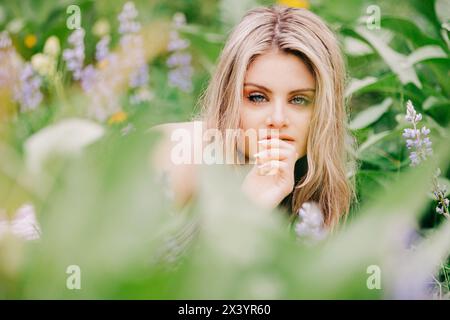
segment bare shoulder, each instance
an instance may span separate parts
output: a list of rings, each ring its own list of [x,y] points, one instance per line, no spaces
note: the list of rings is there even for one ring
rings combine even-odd
[[[192,142],[199,130],[205,124],[201,121],[189,121],[187,122],[177,122],[160,124],[151,128],[150,131],[154,130],[162,133],[162,136],[156,145],[153,151],[151,160],[154,167],[159,172],[164,171],[168,173],[170,178],[172,190],[174,191],[176,203],[181,207],[190,199],[195,192],[196,186],[196,168],[194,164],[184,163],[175,163],[171,157],[174,147],[178,144],[185,143],[187,148],[192,148]],[[176,137],[186,137],[180,140]]]

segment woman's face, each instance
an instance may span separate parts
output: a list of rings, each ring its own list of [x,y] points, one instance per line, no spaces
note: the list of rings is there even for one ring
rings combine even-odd
[[[304,62],[298,56],[280,51],[272,51],[258,56],[249,66],[244,80],[243,95],[243,103],[240,108],[240,127],[245,133],[249,128],[256,131],[257,141],[277,133],[281,139],[287,141],[295,146],[300,158],[306,154],[307,140],[312,113],[315,89],[315,79]],[[257,143],[251,143],[248,135],[245,142],[245,156],[251,159],[253,154],[257,152]],[[242,139],[239,146],[242,152]]]

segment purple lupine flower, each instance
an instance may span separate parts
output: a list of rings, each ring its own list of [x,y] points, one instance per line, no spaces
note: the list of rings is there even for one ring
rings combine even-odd
[[[82,72],[80,80],[81,82],[82,89],[86,92],[90,92],[93,90],[94,84],[96,80],[97,71],[96,70],[92,64],[90,64],[84,68]]]
[[[406,121],[410,122],[413,126],[413,128],[405,128],[402,135],[406,140],[406,146],[408,150],[411,150],[409,157],[411,162],[411,166],[417,166],[421,161],[426,160],[428,156],[432,154],[432,143],[428,136],[431,130],[424,126],[419,130],[417,127],[418,123],[422,120],[422,115],[419,113],[417,113],[411,101],[409,99],[407,102],[407,113],[405,117]]]
[[[85,51],[84,42],[85,31],[81,28],[77,29],[69,36],[68,41],[72,48],[64,50],[63,54],[63,58],[66,62],[68,70],[73,71],[73,80],[80,80],[82,75],[84,60],[85,56],[84,49]]]
[[[170,32],[170,40],[168,44],[167,50],[171,52],[175,51],[179,51],[185,49],[189,47],[190,43],[188,40],[182,39],[179,36],[178,32],[177,31],[174,31]]]
[[[190,65],[192,57],[191,55],[186,53],[177,52],[173,54],[167,59],[167,65],[170,67],[174,67],[181,66]]]
[[[140,67],[133,73],[132,73],[130,77],[129,84],[131,88],[136,88],[141,87],[147,85],[149,80],[148,69],[148,65],[145,63]]]
[[[15,88],[14,93],[14,99],[20,104],[22,112],[30,110],[36,109],[41,102],[43,98],[40,88],[42,80],[34,71],[30,63],[27,63],[21,72],[19,81],[19,85]]]
[[[134,20],[138,17],[138,12],[133,2],[129,1],[125,3],[121,12],[118,16],[118,19],[120,23],[119,28],[119,34],[135,33],[139,32],[141,27],[139,23]]]
[[[173,70],[169,71],[168,77],[169,81],[169,85],[173,87],[177,87],[183,91],[188,92],[192,91],[193,88],[192,83],[190,79],[193,73],[193,69],[189,66],[182,66],[184,67],[179,67]]]
[[[167,50],[172,53],[166,61],[167,66],[172,70],[169,71],[168,78],[169,86],[178,88],[186,92],[191,92],[193,88],[192,81],[193,70],[191,63],[192,58],[190,54],[182,51],[188,48],[190,44],[188,40],[182,39],[180,37],[178,31],[186,22],[185,15],[179,12],[174,15],[172,23],[174,30],[170,34],[170,39]]]
[[[120,23],[119,32],[122,35],[120,41],[122,47],[126,48],[129,55],[128,63],[133,69],[129,78],[129,87],[134,91],[130,98],[130,104],[137,104],[145,100],[149,100],[150,96],[146,87],[149,81],[149,74],[147,62],[145,59],[145,53],[143,47],[143,41],[142,36],[138,34],[141,28],[140,24],[137,20],[138,12],[133,2],[127,2],[124,6],[122,12],[119,14],[118,19]]]
[[[130,1],[125,3],[121,12],[118,16],[119,24],[119,33],[122,35],[120,41],[122,47],[126,47],[132,39],[132,36],[139,32],[141,28],[140,23],[136,21],[137,15],[138,17],[138,12],[133,2]]]
[[[109,54],[109,50],[110,36],[108,35],[104,35],[97,44],[96,47],[96,59],[97,61],[101,61],[105,59]]]
[[[450,219],[449,206],[450,202],[448,198],[446,198],[447,190],[447,186],[440,183],[439,184],[438,177],[440,176],[441,172],[439,168],[438,168],[435,173],[433,179],[433,194],[435,198],[435,199],[438,203],[436,207],[436,212],[443,215],[448,219]]]

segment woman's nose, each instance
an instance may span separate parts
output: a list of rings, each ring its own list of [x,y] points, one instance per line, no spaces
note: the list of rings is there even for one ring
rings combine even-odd
[[[267,119],[267,125],[272,127],[279,128],[286,126],[290,123],[289,122],[286,112],[286,108],[283,104],[278,102],[273,106],[272,111]]]

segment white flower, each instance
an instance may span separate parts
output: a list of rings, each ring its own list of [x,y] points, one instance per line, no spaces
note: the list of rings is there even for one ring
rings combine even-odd
[[[313,202],[305,202],[299,210],[298,213],[300,221],[296,224],[295,229],[297,235],[302,238],[312,241],[318,241],[323,239],[327,236],[327,231],[324,225],[324,216],[318,204],[312,201]]]
[[[54,36],[51,36],[46,40],[43,51],[45,55],[49,56],[54,58],[58,56],[61,50],[60,42],[58,37]]]
[[[24,145],[27,168],[33,173],[39,173],[48,158],[55,154],[76,154],[81,152],[82,148],[92,143],[101,137],[104,132],[104,128],[95,122],[83,119],[73,118],[69,119],[65,119],[55,124],[44,128],[28,138]]]
[[[29,204],[26,204],[19,208],[11,221],[9,221],[6,217],[0,216],[0,239],[5,233],[9,232],[25,240],[35,240],[40,238],[41,231],[38,223],[36,219],[35,212],[33,206]]]

